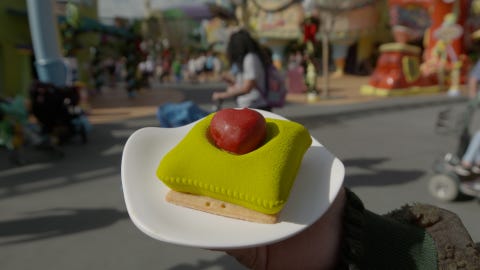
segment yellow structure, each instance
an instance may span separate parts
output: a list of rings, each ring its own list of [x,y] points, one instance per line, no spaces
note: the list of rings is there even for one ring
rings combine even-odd
[[[21,95],[26,96],[35,71],[33,67],[34,57],[31,42],[30,28],[29,27],[26,0],[2,0],[0,3],[0,10],[1,14],[0,19],[0,53],[0,97],[12,97],[16,95]],[[78,41],[84,48],[77,51],[75,55],[79,63],[79,76],[81,80],[88,81],[88,71],[86,65],[82,64],[90,59],[88,48],[93,44],[98,44],[98,35],[89,33],[81,36]],[[97,19],[97,0],[82,1],[89,4],[83,4],[78,6],[79,14],[93,19]],[[66,2],[57,2],[55,13],[60,16],[65,15]]]
[[[25,1],[11,0],[4,0],[0,2],[0,11],[2,14],[0,17],[0,44],[0,97],[12,97],[19,94],[26,95],[31,81],[32,67],[32,61],[31,42]]]

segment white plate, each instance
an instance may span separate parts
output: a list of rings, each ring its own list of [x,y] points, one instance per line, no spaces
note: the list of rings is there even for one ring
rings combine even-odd
[[[314,138],[311,147],[307,150],[287,203],[280,214],[278,224],[259,224],[215,215],[178,206],[166,202],[164,198],[169,188],[162,183],[155,175],[156,169],[162,157],[184,137],[195,123],[188,125],[176,128],[159,128],[151,127],[140,129],[132,134],[127,141],[123,152],[121,172],[124,197],[127,209],[131,219],[138,228],[149,236],[162,241],[180,245],[213,249],[226,249],[257,246],[272,243],[289,237],[303,230],[316,221],[328,208],[342,186],[345,170],[341,161],[335,157]],[[268,112],[260,111],[265,117],[286,119],[278,115]]]

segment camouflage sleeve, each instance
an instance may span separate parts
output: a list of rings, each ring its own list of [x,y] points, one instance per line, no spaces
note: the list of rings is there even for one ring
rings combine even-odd
[[[406,205],[385,215],[379,215],[365,209],[362,202],[354,193],[347,189],[347,202],[344,219],[344,237],[341,260],[338,269],[480,269],[480,253],[459,218],[455,214],[431,205],[419,204]]]

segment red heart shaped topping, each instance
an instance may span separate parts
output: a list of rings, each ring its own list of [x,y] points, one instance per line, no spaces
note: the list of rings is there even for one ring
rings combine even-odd
[[[262,114],[254,110],[246,108],[238,109],[227,108],[216,112],[211,121],[209,129],[209,132],[216,146],[227,151],[237,154],[244,154],[252,151],[258,148],[263,142],[266,136],[266,121]]]

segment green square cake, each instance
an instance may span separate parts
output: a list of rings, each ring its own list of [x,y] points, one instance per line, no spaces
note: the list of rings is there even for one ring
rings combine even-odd
[[[209,138],[208,131],[213,113],[195,124],[185,137],[170,151],[161,160],[156,173],[158,178],[174,191],[205,196],[245,207],[252,210],[267,214],[276,214],[282,209],[288,198],[302,161],[303,156],[312,143],[308,130],[300,124],[286,120],[266,118],[267,128],[267,133],[265,141],[260,147],[251,152],[241,155],[233,154],[216,147]]]

